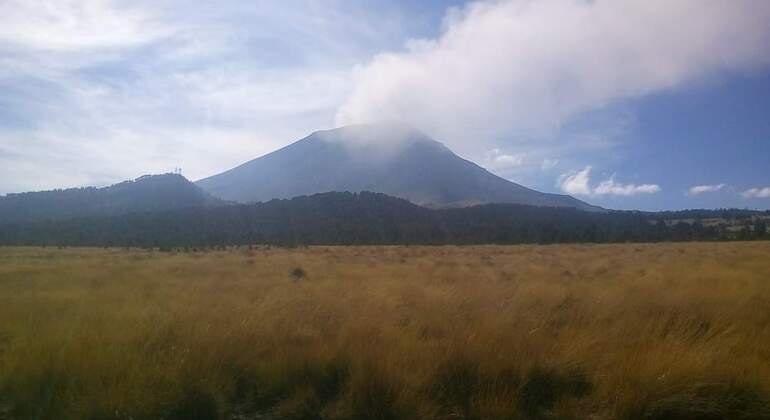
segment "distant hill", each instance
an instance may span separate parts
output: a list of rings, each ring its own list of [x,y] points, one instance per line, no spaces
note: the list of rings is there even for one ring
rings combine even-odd
[[[570,207],[591,211],[603,210],[567,195],[542,193],[522,186],[497,176],[477,165],[456,155],[444,145],[411,128],[395,125],[359,125],[317,132],[286,147],[195,183],[213,195],[226,200],[244,203],[261,202],[331,191],[374,191],[406,199],[416,204],[432,207],[459,207],[489,203],[509,203],[539,206]]]
[[[587,212],[565,207],[539,207],[510,204],[491,204],[461,208],[430,209],[413,204],[405,200],[378,193],[342,193],[332,192],[255,204],[189,208],[155,212],[134,213],[117,216],[84,217],[70,220],[0,225],[0,245],[138,246],[143,247],[207,247],[228,245],[271,244],[283,246],[321,244],[489,244],[589,242],[593,243],[752,239],[770,238],[767,232],[770,213],[738,214],[741,228],[737,232],[722,224],[705,224],[698,221],[673,221],[660,214],[622,211],[604,212]],[[732,211],[714,211],[708,215],[733,218]],[[689,217],[692,213],[684,212],[680,216]]]
[[[41,221],[52,221],[91,216],[112,216],[135,212],[145,212],[218,205],[224,204],[221,200],[210,195],[182,176],[174,174],[147,175],[131,181],[127,181],[104,188],[96,188],[92,187],[12,194],[0,197],[0,224]]]

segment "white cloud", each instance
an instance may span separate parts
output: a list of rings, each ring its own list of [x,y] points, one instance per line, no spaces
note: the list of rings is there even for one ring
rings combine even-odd
[[[593,189],[590,185],[590,174],[592,167],[587,165],[583,170],[570,172],[564,174],[559,178],[557,186],[567,193],[573,195],[597,196],[608,195],[631,196],[641,194],[654,194],[661,190],[660,186],[656,184],[625,184],[619,183],[614,180],[614,176],[606,180],[602,181]]]
[[[770,187],[763,188],[752,188],[740,194],[745,198],[770,198]]]
[[[405,51],[380,54],[354,71],[355,87],[336,115],[338,124],[384,120],[400,120],[416,126],[456,147],[464,142],[480,142],[485,138],[543,136],[581,113],[602,108],[616,100],[643,95],[677,87],[685,83],[725,71],[742,71],[770,63],[766,49],[770,42],[770,2],[746,0],[605,0],[601,1],[525,0],[502,0],[486,2],[474,2],[461,9],[454,9],[446,16],[443,34],[436,39],[416,39],[407,43]]]
[[[495,148],[488,151],[486,154],[484,166],[491,170],[504,170],[511,169],[522,166],[525,162],[526,154],[522,153],[511,154],[505,152],[499,148]]]
[[[105,0],[6,0],[0,3],[0,46],[4,45],[19,49],[31,49],[58,52],[67,51],[80,51],[87,49],[118,48],[143,44],[173,32],[170,27],[157,21],[157,17],[146,8],[120,7],[113,1]]]
[[[591,195],[592,191],[589,185],[591,166],[587,166],[584,170],[578,171],[565,174],[561,176],[558,184],[563,191],[572,195]]]
[[[644,184],[640,185],[630,184],[623,184],[615,182],[613,177],[600,183],[594,190],[592,195],[615,195],[630,196],[640,194],[653,194],[660,191],[660,187],[656,184]]]
[[[195,180],[217,173],[274,150],[328,124],[340,95],[334,88],[342,84],[336,72],[322,72],[266,74],[239,67],[223,74],[205,69],[151,76],[138,81],[104,86],[68,76],[56,80],[61,102],[50,105],[52,113],[44,124],[14,128],[0,127],[0,193],[94,184],[103,185],[149,173],[163,173],[174,167],[183,167],[185,177]],[[41,173],[41,168],[46,168],[44,177],[34,175]]]
[[[403,38],[392,5],[372,11],[363,5],[349,5],[342,1],[299,0],[288,2],[264,2],[228,1],[192,7],[182,1],[58,0],[0,0],[0,126],[0,194],[65,186],[104,185],[150,172],[162,172],[181,165],[185,175],[194,180],[225,170],[333,124],[336,109],[350,90],[350,66],[369,57],[370,51],[399,44]]]
[[[723,183],[722,184],[710,185],[701,185],[692,187],[688,190],[688,194],[693,196],[701,194],[706,193],[716,192],[722,190],[727,185]]]

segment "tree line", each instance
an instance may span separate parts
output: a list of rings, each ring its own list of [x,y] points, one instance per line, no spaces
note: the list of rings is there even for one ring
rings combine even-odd
[[[429,209],[415,205],[405,200],[377,193],[343,193],[334,192],[254,204],[188,208],[107,216],[93,216],[36,222],[0,224],[0,245],[155,247],[213,247],[231,245],[268,244],[283,246],[324,244],[333,245],[380,244],[536,244],[738,240],[768,239],[767,223],[770,213],[723,210],[654,213],[633,211],[586,212],[571,208],[539,207],[509,204],[491,204],[465,208]],[[702,223],[707,218],[720,218],[724,223]]]

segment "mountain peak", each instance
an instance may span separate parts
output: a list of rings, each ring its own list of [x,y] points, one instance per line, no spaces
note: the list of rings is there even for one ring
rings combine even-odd
[[[414,128],[399,123],[379,123],[354,125],[316,132],[297,142],[220,174],[198,181],[199,186],[213,195],[228,201],[254,202],[334,191],[373,191],[407,199],[416,204],[435,207],[462,206],[489,203],[510,203],[540,206],[573,207],[588,210],[599,209],[569,196],[540,193],[496,176],[483,168],[454,154],[450,149]]]

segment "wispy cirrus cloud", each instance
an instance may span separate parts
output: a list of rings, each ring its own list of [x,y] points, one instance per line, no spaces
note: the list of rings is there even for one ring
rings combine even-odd
[[[614,175],[608,179],[602,181],[597,185],[592,187],[590,178],[591,166],[587,166],[582,170],[569,172],[562,175],[559,179],[557,185],[561,190],[569,194],[587,196],[602,196],[606,195],[625,196],[632,196],[640,194],[653,194],[661,191],[660,185],[654,184],[625,184],[615,181]]]
[[[125,48],[145,44],[172,34],[176,29],[167,22],[162,22],[156,11],[150,8],[127,5],[119,6],[115,2],[106,0],[6,0],[0,4],[0,44],[3,48],[15,51],[36,50],[50,52],[76,52]]]
[[[392,8],[374,10],[333,0],[323,5],[313,0],[294,0],[278,3],[229,0],[212,5],[196,4],[196,8],[178,0],[124,2],[117,0],[11,0],[0,3],[0,98],[0,193],[96,184],[101,185],[181,166],[189,178],[198,179],[273,150],[313,131],[331,126],[337,108],[350,88],[350,66],[368,57],[369,51],[401,41],[402,21]]]

